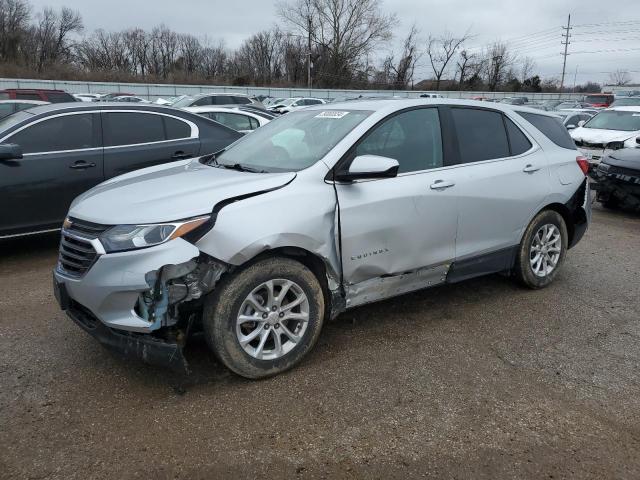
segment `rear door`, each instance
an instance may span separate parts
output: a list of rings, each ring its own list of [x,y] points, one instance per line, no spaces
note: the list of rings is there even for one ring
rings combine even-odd
[[[17,143],[22,147],[24,156],[21,160],[0,162],[0,202],[2,214],[0,220],[1,235],[59,228],[73,199],[80,194],[103,181],[103,156],[100,134],[100,117],[99,113],[73,112],[48,117],[23,127],[0,142]]]
[[[104,155],[104,171],[106,179],[134,170],[197,156],[200,150],[200,144],[198,127],[192,122],[173,116],[153,112],[139,111],[114,110],[102,112],[103,133],[105,146]]]
[[[457,177],[459,220],[456,248],[456,261],[504,251],[506,260],[509,256],[509,248],[519,244],[522,231],[529,219],[542,205],[550,190],[549,173],[545,154],[535,143],[515,122],[499,111],[481,108],[451,107],[449,111],[456,134],[459,153],[459,173]]]
[[[339,203],[343,269],[345,281],[348,287],[375,278],[399,275],[422,268],[446,264],[454,259],[457,222],[457,207],[455,183],[450,181],[445,163],[439,113],[436,107],[406,110],[392,115],[377,125],[360,140],[348,155],[347,162],[360,155],[376,155],[394,158],[400,165],[398,177],[370,180],[361,180],[336,185]],[[428,286],[426,277],[423,286]]]

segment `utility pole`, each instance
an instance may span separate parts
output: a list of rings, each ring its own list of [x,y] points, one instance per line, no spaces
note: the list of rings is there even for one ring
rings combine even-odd
[[[312,56],[311,47],[311,37],[312,21],[310,15],[308,18],[308,41],[307,64],[307,85],[308,89],[312,89],[311,65],[311,54]]]
[[[568,53],[567,53],[569,42],[571,26],[570,25],[570,13],[568,17],[567,27],[562,27],[563,31],[564,30],[562,35],[563,39],[561,43],[564,47],[562,76],[560,88],[560,92],[561,94],[564,85],[566,66],[566,61]]]
[[[576,65],[574,76],[573,89],[573,93],[575,93],[577,77],[578,67],[578,65]]]

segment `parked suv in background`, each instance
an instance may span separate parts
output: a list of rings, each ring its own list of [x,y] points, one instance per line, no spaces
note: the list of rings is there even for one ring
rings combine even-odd
[[[76,102],[77,100],[74,96],[62,90],[40,89],[6,89],[0,91],[0,100],[16,99],[19,100],[34,100],[52,103],[59,103]]]
[[[106,179],[140,168],[202,155],[220,150],[239,138],[241,134],[203,117],[166,107],[79,102],[75,104],[63,104],[38,106],[15,114],[0,121],[0,238],[41,232],[59,229],[70,204],[75,197]]]
[[[613,94],[591,94],[584,96],[584,102],[594,107],[603,107],[605,108],[610,106],[614,102],[615,98]]]
[[[265,110],[265,107],[257,100],[244,94],[218,93],[205,93],[192,96],[186,96],[171,104],[172,107],[177,108],[204,106],[239,106],[237,105],[252,106]]]
[[[108,181],[75,199],[64,225],[58,265],[55,270],[55,292],[61,306],[76,323],[107,346],[145,361],[184,368],[182,349],[190,334],[200,329],[218,358],[233,371],[250,379],[274,375],[296,365],[317,342],[323,322],[346,309],[420,289],[496,272],[509,272],[531,289],[545,287],[555,279],[569,249],[581,239],[591,217],[586,165],[558,118],[536,110],[469,101],[406,100],[361,101],[315,106],[287,114],[254,131],[215,156],[145,169]]]

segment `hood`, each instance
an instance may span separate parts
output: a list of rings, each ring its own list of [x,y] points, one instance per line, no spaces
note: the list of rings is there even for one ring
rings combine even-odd
[[[614,166],[633,170],[637,170],[640,174],[640,148],[626,148],[612,152],[602,159],[602,162]]]
[[[624,142],[630,138],[640,135],[640,131],[628,131],[610,130],[579,127],[570,131],[570,136],[577,142],[581,142],[591,144],[604,144],[615,141],[620,141]]]
[[[177,162],[148,168],[129,173],[107,181],[86,192],[75,199],[69,211],[70,216],[83,220],[106,225],[158,223],[178,220],[211,213],[212,209],[217,203],[230,198],[282,187],[294,179],[297,174],[290,172],[261,174],[217,168],[201,164],[198,160]]]

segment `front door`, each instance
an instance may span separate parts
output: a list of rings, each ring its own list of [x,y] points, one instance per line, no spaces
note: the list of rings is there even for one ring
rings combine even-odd
[[[372,301],[399,293],[431,284],[432,280],[428,273],[399,285],[396,281],[406,274],[412,275],[421,269],[440,268],[433,279],[440,279],[455,255],[455,240],[457,224],[457,204],[455,183],[448,176],[449,169],[444,166],[440,124],[438,108],[420,108],[400,112],[391,116],[365,135],[350,153],[350,158],[367,154],[383,156],[398,160],[400,167],[397,177],[336,184],[339,206],[344,284],[347,288],[350,305]],[[378,280],[382,290],[375,291]],[[359,289],[358,285],[369,285],[364,289]],[[384,287],[385,282],[393,287]]]
[[[103,180],[103,155],[100,137],[100,114],[74,112],[50,117],[25,127],[3,140],[3,143],[16,143],[22,147],[24,157],[20,160],[0,162],[0,236],[59,228],[74,198],[99,183]]]

